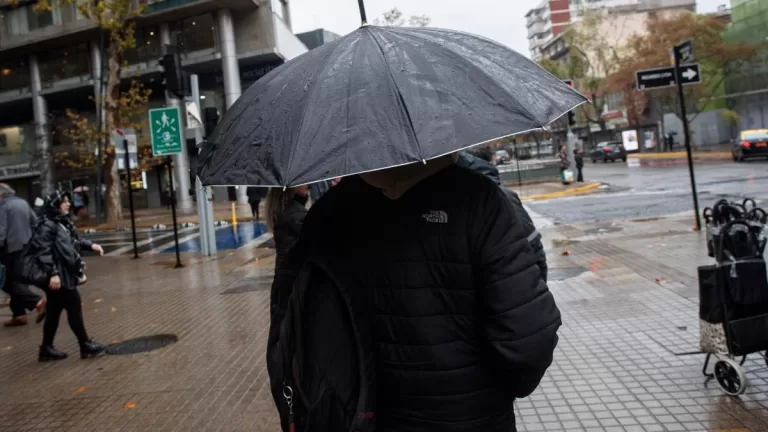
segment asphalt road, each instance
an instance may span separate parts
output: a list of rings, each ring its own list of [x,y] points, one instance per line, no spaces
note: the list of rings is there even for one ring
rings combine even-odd
[[[650,161],[630,159],[628,163],[587,163],[584,170],[585,180],[603,182],[609,186],[597,193],[583,196],[578,196],[528,203],[528,207],[545,220],[552,223],[567,223],[589,221],[603,221],[657,217],[692,211],[693,203],[688,170],[685,161]],[[727,161],[696,161],[695,172],[701,209],[712,205],[721,198],[741,201],[746,197],[752,198],[768,209],[768,161],[761,160],[742,163]]]

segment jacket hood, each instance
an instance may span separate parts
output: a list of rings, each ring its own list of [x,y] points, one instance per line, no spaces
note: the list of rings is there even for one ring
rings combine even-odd
[[[68,194],[62,191],[55,191],[47,196],[42,207],[42,214],[47,218],[53,220],[59,220],[68,218],[68,215],[62,213],[60,209],[60,205],[65,198],[69,198]]]

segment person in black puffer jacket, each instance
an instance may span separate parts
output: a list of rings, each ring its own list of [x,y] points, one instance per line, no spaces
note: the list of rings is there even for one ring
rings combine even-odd
[[[367,294],[374,341],[377,382],[376,430],[380,432],[463,432],[467,431],[506,432],[515,431],[514,400],[532,394],[552,361],[561,320],[559,310],[541,275],[522,223],[503,191],[486,177],[455,165],[454,155],[427,162],[345,178],[310,209],[302,229],[300,239],[284,263],[284,272],[295,277],[307,257],[327,257],[343,262],[349,286]],[[267,360],[271,378],[280,377],[273,356],[281,322],[273,318],[283,316],[292,288],[292,280],[287,276],[273,287],[271,307],[273,311]]]
[[[542,236],[535,226],[532,219],[523,205],[517,193],[501,185],[498,169],[490,162],[492,155],[492,151],[486,148],[471,152],[465,151],[459,153],[457,165],[486,176],[499,186],[507,197],[515,212],[523,226],[524,230],[533,250],[537,257],[537,265],[539,266],[541,278],[546,282],[547,281],[548,269],[546,254],[542,241]]]
[[[55,349],[53,344],[62,311],[66,310],[68,322],[80,345],[81,358],[93,357],[102,353],[107,346],[92,341],[88,336],[84,323],[81,297],[77,288],[78,280],[83,278],[83,265],[80,254],[80,249],[90,249],[103,255],[101,246],[80,238],[69,215],[70,205],[69,196],[60,192],[55,192],[47,197],[42,207],[43,218],[39,221],[24,260],[25,279],[46,291],[47,302],[42,344],[39,353],[39,362],[67,359],[67,354]]]

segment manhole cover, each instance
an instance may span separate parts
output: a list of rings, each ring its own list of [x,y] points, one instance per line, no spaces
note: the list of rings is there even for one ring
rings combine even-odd
[[[222,292],[221,295],[236,294],[240,294],[250,292],[257,292],[271,289],[271,286],[275,275],[263,275],[256,277],[244,278],[238,281]]]
[[[549,268],[547,275],[547,279],[550,281],[562,281],[578,276],[583,273],[587,271],[587,269],[583,267],[570,267],[568,268]]]
[[[178,336],[171,334],[160,334],[156,335],[144,336],[109,345],[106,350],[106,353],[110,355],[127,355],[148,352],[165,347],[174,343],[178,342]]]

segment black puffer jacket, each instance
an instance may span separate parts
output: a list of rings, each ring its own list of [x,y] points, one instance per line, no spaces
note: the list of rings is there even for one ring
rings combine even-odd
[[[47,288],[50,278],[55,275],[59,275],[63,289],[75,289],[77,285],[78,274],[82,265],[80,253],[81,249],[89,249],[93,246],[91,241],[80,238],[74,226],[67,215],[53,216],[47,215],[39,221],[31,242],[24,256],[24,278],[29,283],[44,289]]]
[[[376,347],[378,391],[377,431],[440,432],[464,431],[507,432],[514,430],[514,399],[528,396],[537,386],[552,359],[561,320],[554,299],[540,275],[534,255],[516,213],[500,189],[487,178],[454,165],[420,182],[397,200],[392,201],[357,177],[346,178],[330,191],[309,211],[300,240],[285,266],[295,273],[305,256],[331,256],[343,259],[353,284],[368,293]],[[273,292],[273,317],[280,317],[292,285],[287,280]]]
[[[492,164],[466,151],[459,153],[457,165],[486,176],[496,184],[500,186],[507,197],[515,212],[537,257],[537,263],[539,267],[542,279],[547,282],[548,268],[546,258],[546,254],[542,241],[542,237],[535,226],[528,212],[523,205],[517,193],[501,185],[498,169]]]
[[[286,205],[282,213],[275,223],[273,230],[273,234],[276,248],[276,269],[278,270],[284,267],[283,263],[287,255],[298,239],[307,213],[306,205],[307,201],[307,197],[296,195],[293,200],[289,201]]]

